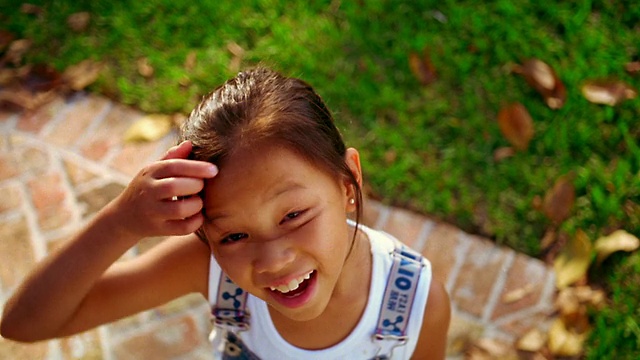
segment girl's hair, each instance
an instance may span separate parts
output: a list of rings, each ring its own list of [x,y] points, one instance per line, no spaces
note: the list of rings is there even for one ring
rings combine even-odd
[[[362,192],[357,180],[345,160],[346,147],[330,113],[320,96],[305,82],[299,79],[285,77],[276,72],[263,68],[258,68],[242,72],[207,95],[193,111],[181,128],[180,141],[190,140],[193,146],[190,158],[222,165],[231,154],[241,148],[264,143],[275,143],[282,144],[333,176],[347,178],[354,187],[356,198],[356,224],[358,224],[362,213]],[[206,242],[202,228],[195,233]]]

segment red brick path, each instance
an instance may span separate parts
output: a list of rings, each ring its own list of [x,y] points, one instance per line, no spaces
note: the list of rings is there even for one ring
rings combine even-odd
[[[0,303],[4,303],[31,267],[70,236],[100,208],[118,194],[142,165],[158,158],[175,142],[175,133],[155,143],[136,145],[121,143],[123,134],[130,124],[144,114],[101,97],[79,94],[67,99],[60,98],[33,114],[0,112],[0,227]],[[446,284],[453,302],[454,315],[449,336],[451,358],[459,357],[465,338],[490,337],[510,343],[532,327],[547,328],[546,315],[551,311],[554,292],[553,272],[541,262],[498,246],[488,240],[465,233],[447,224],[434,222],[423,216],[367,200],[364,223],[395,235],[431,259],[435,276]],[[206,302],[195,296],[180,299],[161,307],[67,339],[23,345],[0,338],[0,359],[211,359],[206,337],[210,328]],[[130,251],[126,256],[135,256],[161,239],[148,239]]]

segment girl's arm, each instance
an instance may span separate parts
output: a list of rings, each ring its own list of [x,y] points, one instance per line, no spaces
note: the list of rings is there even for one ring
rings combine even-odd
[[[209,251],[194,235],[168,240],[146,254],[130,261],[113,264],[143,237],[190,234],[202,224],[202,200],[195,195],[205,186],[203,179],[215,176],[216,169],[209,163],[185,160],[191,150],[191,144],[187,142],[171,149],[163,159],[144,168],[120,195],[99,212],[82,231],[34,269],[5,305],[0,330],[3,337],[21,341],[34,341],[63,336],[82,331],[163,303],[184,294],[196,291],[205,293]],[[171,201],[173,196],[189,197],[183,200]]]
[[[450,301],[447,293],[444,287],[439,281],[432,279],[429,292],[427,304],[417,346],[412,356],[413,359],[430,360],[440,360],[445,359],[447,342],[447,335],[451,316]]]

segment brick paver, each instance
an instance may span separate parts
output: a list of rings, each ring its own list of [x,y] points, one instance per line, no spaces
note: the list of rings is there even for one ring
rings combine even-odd
[[[175,133],[148,144],[123,144],[121,139],[128,126],[144,114],[102,97],[79,93],[67,99],[60,98],[32,113],[0,112],[0,190],[3,196],[0,206],[0,298],[2,305],[33,265],[67,239],[102,206],[119,194],[140,167],[162,155],[175,141]],[[452,300],[453,316],[449,337],[449,354],[451,358],[459,357],[468,338],[488,337],[510,343],[532,328],[547,329],[554,296],[554,273],[544,263],[464,232],[448,224],[435,222],[426,217],[403,209],[393,208],[372,200],[367,200],[362,223],[390,232],[421,252],[431,260],[435,277],[446,285]],[[155,309],[79,335],[63,339],[29,345],[17,344],[0,338],[0,358],[53,359],[211,359],[207,338],[209,323],[207,304],[198,297],[188,296]],[[157,244],[162,238],[144,240],[126,256],[134,256]]]

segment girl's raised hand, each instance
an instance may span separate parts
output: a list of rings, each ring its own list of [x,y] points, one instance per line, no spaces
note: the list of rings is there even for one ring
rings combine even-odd
[[[126,234],[138,239],[150,236],[184,235],[194,232],[203,224],[203,216],[201,212],[203,204],[202,200],[198,194],[203,188],[205,179],[212,178],[218,173],[217,167],[211,163],[187,159],[192,149],[192,145],[188,140],[168,150],[161,159],[145,167],[138,173],[119,197],[115,200],[114,204],[118,213],[117,218],[120,223],[116,225]]]

